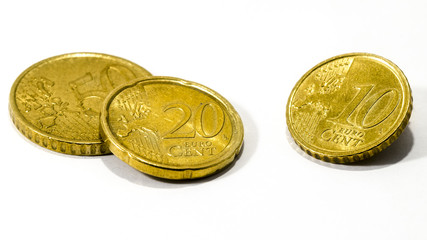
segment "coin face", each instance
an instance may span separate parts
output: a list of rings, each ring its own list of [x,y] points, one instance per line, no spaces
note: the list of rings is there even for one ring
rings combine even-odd
[[[412,107],[412,100],[410,88],[406,78],[400,69],[394,64],[388,60],[375,55],[362,53],[355,53],[342,55],[329,59],[319,64],[306,73],[295,86],[288,100],[286,116],[289,131],[297,144],[310,155],[322,160],[337,163],[348,163],[368,158],[379,152],[391,144],[401,133],[409,121]]]
[[[12,87],[10,95],[10,113],[14,123],[21,132],[32,141],[46,148],[59,152],[76,155],[100,155],[110,153],[107,146],[102,142],[99,132],[100,127],[99,120],[100,112],[104,98],[109,94],[112,89],[120,85],[138,77],[150,76],[151,74],[141,67],[127,60],[109,55],[93,53],[73,53],[54,57],[38,62],[23,72],[17,79]]]
[[[120,87],[108,96],[102,109],[101,122],[104,137],[113,153],[133,167],[145,173],[162,178],[173,179],[187,179],[205,177],[223,168],[232,162],[242,145],[243,137],[243,125],[238,114],[227,100],[215,92],[202,85],[180,79],[168,77],[151,77],[145,79],[141,79],[129,85]]]

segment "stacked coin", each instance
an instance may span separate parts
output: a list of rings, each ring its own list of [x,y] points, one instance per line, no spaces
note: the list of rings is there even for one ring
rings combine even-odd
[[[63,153],[77,155],[99,155],[112,153],[133,167],[145,173],[162,178],[173,179],[188,179],[205,177],[222,169],[231,163],[242,147],[243,139],[243,124],[237,112],[226,99],[211,89],[196,83],[172,77],[155,77],[143,68],[127,60],[105,54],[89,53],[73,53],[50,58],[35,64],[23,72],[13,84],[10,96],[10,113],[15,126],[30,140],[48,149]],[[297,144],[308,154],[322,160],[334,163],[350,163],[368,158],[388,147],[403,131],[408,123],[412,108],[412,97],[407,79],[399,68],[389,60],[372,54],[355,53],[337,56],[320,63],[305,74],[295,86],[289,98],[286,111],[288,129]]]
[[[197,83],[169,77],[152,77],[148,71],[134,63],[124,59],[104,54],[92,53],[75,53],[57,56],[38,62],[23,72],[13,84],[10,96],[10,114],[15,125],[27,138],[43,147],[59,152],[76,155],[99,155],[113,153],[131,166],[147,174],[168,179],[188,179],[205,177],[222,169],[231,163],[239,152],[243,141],[243,124],[237,112],[227,100],[212,90]]]
[[[408,123],[412,108],[412,100],[411,91],[407,79],[399,68],[390,61],[377,55],[362,53],[353,53],[334,57],[319,64],[306,73],[299,81],[293,89],[288,101],[286,112],[288,128],[296,143],[308,154],[322,160],[334,163],[347,163],[354,162],[368,158],[388,147],[403,131]]]

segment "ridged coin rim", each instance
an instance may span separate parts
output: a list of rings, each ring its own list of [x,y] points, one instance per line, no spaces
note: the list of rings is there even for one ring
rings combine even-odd
[[[244,130],[242,121],[239,115],[232,105],[225,98],[215,91],[207,87],[197,83],[173,77],[159,76],[151,76],[153,77],[139,78],[131,83],[120,86],[114,90],[106,98],[101,113],[101,134],[104,140],[108,145],[112,153],[120,159],[140,171],[153,176],[170,179],[191,179],[205,177],[214,173],[222,169],[233,162],[233,161],[240,151],[243,143]],[[223,105],[229,116],[233,129],[232,136],[229,145],[218,155],[213,156],[212,159],[205,164],[200,164],[192,166],[171,166],[150,161],[150,160],[138,155],[121,144],[114,136],[109,126],[108,119],[109,115],[108,110],[109,106],[116,96],[124,90],[135,86],[141,83],[147,84],[154,83],[168,83],[176,85],[180,85],[193,88],[206,94],[215,99]]]
[[[152,75],[147,70],[135,63],[126,59],[119,57],[102,53],[84,52],[75,52],[73,53],[68,53],[55,56],[44,59],[30,66],[19,75],[12,86],[9,97],[9,112],[13,123],[20,132],[27,138],[33,142],[47,149],[66,154],[75,155],[90,156],[110,154],[111,153],[105,143],[101,139],[98,141],[92,141],[74,140],[53,135],[42,131],[29,122],[20,112],[17,106],[15,96],[17,87],[23,78],[27,74],[33,69],[43,64],[53,61],[69,58],[98,57],[108,58],[123,62],[139,68],[147,73],[147,75]]]
[[[286,120],[289,132],[298,146],[309,155],[316,158],[327,162],[338,163],[348,163],[355,162],[369,158],[380,152],[392,144],[400,135],[409,122],[413,106],[412,95],[408,80],[400,68],[395,64],[389,60],[381,56],[369,53],[349,53],[338,55],[323,61],[313,67],[301,77],[292,90],[287,102],[286,111]],[[402,99],[405,101],[402,110],[402,114],[399,115],[399,119],[394,122],[395,127],[391,128],[383,137],[364,148],[356,151],[350,151],[345,154],[334,154],[333,151],[322,151],[297,137],[290,118],[291,104],[294,96],[299,87],[312,72],[329,62],[346,57],[362,57],[373,58],[382,62],[386,67],[392,71],[399,80],[403,90],[403,95]],[[401,124],[395,124],[399,122]]]

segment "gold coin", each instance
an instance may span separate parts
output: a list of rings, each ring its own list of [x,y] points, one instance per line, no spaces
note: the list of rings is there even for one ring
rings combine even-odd
[[[353,53],[334,57],[319,64],[306,73],[297,83],[292,91],[287,104],[286,114],[288,128],[296,143],[308,154],[322,160],[335,163],[346,163],[353,162],[368,158],[388,147],[402,132],[408,123],[412,108],[412,100],[411,91],[407,80],[402,71],[390,61],[382,57],[371,54],[361,53]]]
[[[147,174],[162,178],[173,179],[189,179],[203,177],[214,173],[231,163],[240,150],[243,139],[243,125],[238,114],[229,102],[217,93],[206,87],[196,83],[169,77],[151,77],[139,79],[134,83],[120,87],[110,94],[105,100],[101,115],[101,124],[103,136],[112,152],[122,160],[134,168]]]
[[[73,53],[53,57],[41,61],[26,69],[17,79],[12,87],[10,95],[10,114],[15,125],[27,138],[43,147],[59,152],[76,155],[100,155],[110,153],[108,147],[102,142],[99,132],[99,116],[104,98],[117,86],[139,77],[150,76],[151,74],[143,68],[125,59],[98,53]]]

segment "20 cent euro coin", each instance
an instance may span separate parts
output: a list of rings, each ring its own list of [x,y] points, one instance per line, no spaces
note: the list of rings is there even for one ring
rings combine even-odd
[[[10,114],[15,125],[27,138],[43,147],[62,153],[77,155],[100,155],[110,153],[108,147],[102,142],[99,131],[99,120],[100,112],[104,98],[117,86],[139,77],[152,76],[149,72],[136,64],[124,59],[104,54],[92,53],[73,53],[53,57],[41,61],[26,69],[17,79],[13,85],[10,94]]]
[[[390,61],[382,57],[371,54],[361,53],[353,53],[334,57],[319,64],[307,72],[297,83],[292,91],[287,104],[286,114],[288,128],[296,143],[308,154],[322,160],[335,163],[349,163],[368,158],[388,147],[402,132],[408,123],[412,108],[412,100],[411,91],[407,79],[399,68]]]
[[[139,79],[134,83],[120,87],[110,94],[104,102],[101,117],[101,125],[104,138],[112,152],[122,160],[137,170],[153,176],[169,179],[190,179],[203,177],[214,173],[230,164],[241,149],[243,138],[243,124],[238,114],[231,104],[222,96],[210,89],[197,83],[169,77],[152,77]]]

